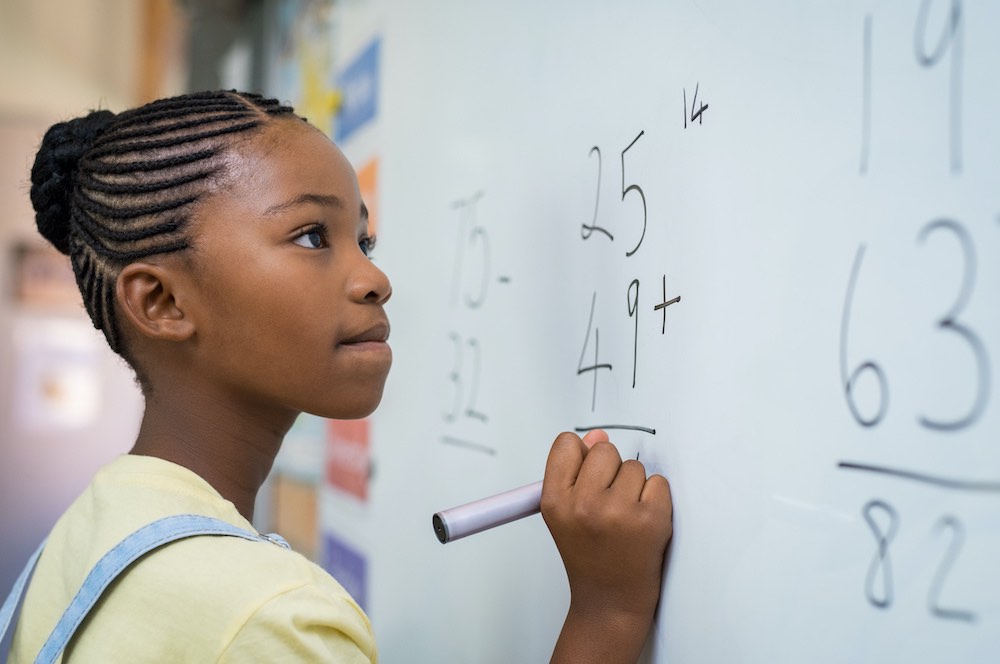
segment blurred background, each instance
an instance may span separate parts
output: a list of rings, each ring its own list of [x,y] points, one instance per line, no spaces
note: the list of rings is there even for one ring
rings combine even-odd
[[[232,88],[263,92],[290,103],[329,133],[338,98],[333,86],[334,2],[325,0],[0,0],[0,491],[0,588],[4,597],[29,555],[70,502],[81,492],[96,469],[130,448],[141,417],[142,401],[130,371],[110,351],[85,314],[67,258],[54,251],[38,236],[28,195],[30,169],[39,140],[50,125],[102,107],[117,112],[157,98],[201,89]],[[259,500],[256,519],[261,530],[279,530],[301,551],[318,560],[317,493],[325,451],[337,443],[337,426],[305,418],[297,424]]]

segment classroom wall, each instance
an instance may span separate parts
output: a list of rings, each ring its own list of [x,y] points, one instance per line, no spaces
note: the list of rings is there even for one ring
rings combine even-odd
[[[0,3],[0,299],[0,532],[0,589],[8,589],[30,553],[97,468],[113,456],[127,450],[136,431],[142,402],[129,372],[92,327],[76,295],[69,301],[48,295],[21,297],[15,292],[19,251],[26,250],[57,272],[68,268],[68,260],[58,255],[50,262],[46,243],[38,236],[28,195],[30,167],[40,138],[51,123],[100,107],[119,110],[136,104],[150,79],[163,90],[182,81],[183,61],[152,63],[142,58],[146,12],[155,2],[128,0],[5,0]]]
[[[52,251],[37,233],[28,195],[30,167],[42,135],[51,124],[99,108],[120,111],[153,99],[196,89],[220,88],[259,89],[263,0],[3,0],[0,4],[0,416],[0,525],[5,535],[0,541],[0,588],[8,587],[33,548],[101,464],[131,447],[143,405],[129,370],[110,351],[83,311],[65,259]],[[304,496],[293,478],[280,484],[272,497],[269,482],[257,507],[262,528],[273,511],[308,530],[299,507]],[[35,285],[27,299],[16,293],[20,259],[27,252],[32,274],[56,271]],[[308,533],[297,538],[308,554]],[[44,398],[62,390],[65,399]]]

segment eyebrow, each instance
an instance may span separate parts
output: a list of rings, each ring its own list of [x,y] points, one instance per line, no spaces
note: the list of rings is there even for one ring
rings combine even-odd
[[[302,205],[311,204],[317,205],[323,207],[330,207],[343,210],[347,207],[342,199],[336,195],[326,194],[304,193],[288,201],[273,205],[264,211],[264,216],[272,216]],[[362,200],[360,207],[360,214],[361,218],[367,221],[369,217],[369,211]]]

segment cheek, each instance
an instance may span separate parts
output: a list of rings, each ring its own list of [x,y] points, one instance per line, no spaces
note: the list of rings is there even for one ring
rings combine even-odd
[[[291,360],[298,356],[308,356],[324,347],[332,348],[335,338],[332,316],[334,305],[328,291],[324,292],[314,284],[304,284],[294,279],[268,278],[263,274],[258,273],[234,283],[214,298],[219,315],[214,325],[215,335],[230,346],[256,355],[244,357],[245,362],[272,356]]]
[[[320,320],[330,315],[334,303],[330,285],[320,280],[278,249],[264,246],[242,246],[235,243],[225,252],[206,252],[207,267],[198,275],[199,287],[203,294],[199,325],[203,337],[222,347],[247,352],[256,346],[253,352],[270,356],[285,346],[293,346],[323,333],[318,329]],[[248,356],[243,361],[251,361],[256,358]]]

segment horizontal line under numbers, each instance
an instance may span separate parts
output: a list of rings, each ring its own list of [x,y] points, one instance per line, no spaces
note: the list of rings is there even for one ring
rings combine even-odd
[[[846,461],[842,461],[837,464],[840,469],[852,470],[884,475],[944,488],[963,491],[1000,493],[1000,481],[979,480],[955,478],[929,474],[905,469]]]
[[[575,431],[579,433],[598,429],[611,430],[629,430],[638,431],[655,435],[656,429],[636,425],[618,424],[604,424],[602,425],[598,425],[582,427],[576,427]]]

